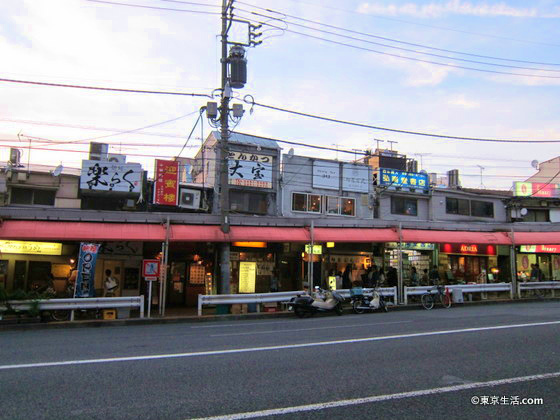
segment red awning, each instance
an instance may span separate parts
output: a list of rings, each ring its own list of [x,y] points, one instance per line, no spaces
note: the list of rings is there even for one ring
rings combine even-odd
[[[560,244],[560,232],[514,232],[515,245],[545,245]]]
[[[5,239],[19,240],[72,241],[155,241],[159,242],[165,240],[165,227],[158,224],[109,223],[67,222],[28,221],[5,220],[0,224],[0,238]]]
[[[246,241],[285,242],[309,242],[309,231],[305,228],[281,227],[230,226],[230,233],[224,234],[219,226],[213,225],[171,225],[171,231],[170,240],[177,242],[188,242],[192,241],[207,242],[223,242]]]
[[[420,230],[402,229],[402,242],[425,243],[450,243],[473,244],[484,244],[507,245],[511,245],[511,241],[507,232],[483,232],[461,231]]]
[[[330,241],[337,242],[352,242],[356,243],[361,242],[394,242],[398,241],[398,235],[395,230],[387,228],[318,228],[314,228],[314,242],[326,242]]]

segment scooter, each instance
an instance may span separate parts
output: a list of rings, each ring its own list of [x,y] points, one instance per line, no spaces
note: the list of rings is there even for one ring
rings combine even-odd
[[[344,299],[341,295],[334,291],[325,291],[316,286],[315,291],[312,296],[308,295],[299,295],[296,297],[291,299],[288,309],[293,310],[297,317],[302,318],[308,315],[310,316],[318,312],[330,312],[334,311],[339,317],[343,312],[342,303]]]
[[[362,314],[366,311],[373,311],[378,309],[387,312],[388,310],[386,303],[381,293],[374,289],[371,295],[363,294],[356,294],[352,295],[352,301],[353,311],[358,314]]]

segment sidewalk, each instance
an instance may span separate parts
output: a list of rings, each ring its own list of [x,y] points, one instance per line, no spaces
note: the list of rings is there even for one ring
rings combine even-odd
[[[200,317],[196,316],[196,308],[173,308],[166,310],[166,317],[159,317],[156,311],[152,313],[152,318],[136,318],[109,320],[87,320],[59,322],[38,322],[8,323],[0,320],[0,331],[15,330],[27,330],[73,328],[96,327],[112,327],[142,325],[152,325],[174,323],[194,323],[220,321],[229,321],[252,320],[279,318],[295,318],[294,313],[289,311],[218,315],[212,314],[207,314]],[[454,304],[449,310],[455,307],[464,307],[482,305],[517,303],[548,302],[560,302],[560,296],[556,298],[500,300],[466,302],[462,304]],[[421,304],[408,304],[410,305],[389,306],[389,311],[423,310]],[[345,306],[345,314],[353,314],[350,306]],[[436,305],[433,310],[444,310]],[[214,309],[208,309],[203,312],[210,312]],[[317,316],[335,316],[329,314]]]

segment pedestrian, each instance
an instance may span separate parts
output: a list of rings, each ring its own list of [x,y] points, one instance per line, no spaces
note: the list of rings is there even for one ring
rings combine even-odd
[[[384,271],[382,267],[379,268],[378,280],[377,285],[380,286],[384,284],[385,280],[385,276]]]
[[[336,271],[336,289],[338,290],[342,288],[342,277],[343,275],[341,271]]]
[[[416,267],[412,267],[411,270],[411,276],[410,278],[411,282],[411,286],[415,287],[419,285],[419,279]]]
[[[353,280],[352,275],[352,264],[347,264],[347,265],[344,272],[342,276],[342,288],[345,289],[349,289],[351,288],[351,284]]]
[[[430,271],[429,278],[430,282],[434,285],[439,285],[440,281],[440,277],[438,267],[437,265],[434,265],[432,270]]]
[[[537,272],[537,277],[536,277],[538,282],[542,282],[545,281],[545,277],[544,273],[540,268],[539,263],[535,264],[535,268]]]
[[[423,269],[423,273],[420,282],[421,280],[421,285],[429,285],[429,280],[428,269]]]
[[[114,297],[116,294],[118,287],[118,281],[112,276],[112,272],[109,268],[105,270],[104,292],[104,297]]]
[[[387,274],[387,282],[389,287],[394,287],[398,285],[398,275],[397,271],[395,267],[389,267]]]
[[[538,281],[539,273],[538,264],[531,264],[531,270],[530,277],[530,281]]]
[[[279,271],[276,267],[272,270],[272,274],[270,278],[270,292],[278,292],[279,282]]]

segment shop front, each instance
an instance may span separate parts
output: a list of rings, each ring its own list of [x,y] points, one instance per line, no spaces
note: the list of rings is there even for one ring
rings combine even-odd
[[[413,266],[415,268],[420,281],[425,269],[428,274],[431,268],[437,260],[437,247],[431,243],[417,243],[403,242],[400,247],[402,255],[402,274],[405,286],[411,286],[410,280]],[[384,260],[386,268],[390,266],[398,269],[399,261],[399,244],[395,242],[389,242],[385,244]]]
[[[439,262],[440,270],[443,266],[444,273],[440,273],[448,284],[456,284],[483,283],[494,282],[499,271],[498,264],[497,246],[485,244],[455,244],[445,243],[439,245]]]
[[[522,245],[518,247],[516,257],[518,278],[524,281],[530,279],[531,273],[532,265],[538,264],[541,271],[543,272],[545,280],[560,280],[560,245]]]

